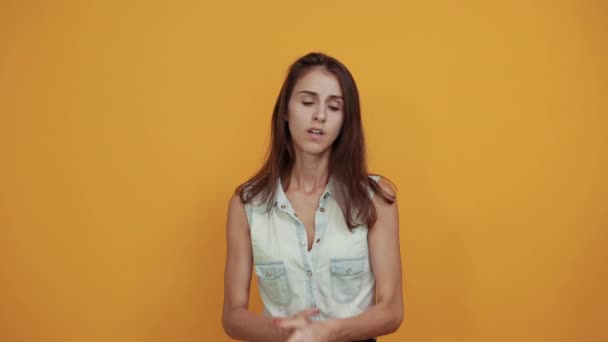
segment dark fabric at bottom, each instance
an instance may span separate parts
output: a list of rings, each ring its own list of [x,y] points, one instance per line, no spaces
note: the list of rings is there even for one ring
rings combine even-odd
[[[374,338],[369,339],[360,341],[352,341],[355,342],[376,342],[376,339]]]

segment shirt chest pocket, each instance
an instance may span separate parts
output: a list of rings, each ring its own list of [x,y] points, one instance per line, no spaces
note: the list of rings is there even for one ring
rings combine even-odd
[[[278,305],[283,306],[288,305],[291,301],[292,295],[284,265],[282,261],[259,263],[254,266],[258,277],[258,285],[262,294],[272,302]]]
[[[330,259],[330,271],[331,293],[334,300],[338,303],[344,304],[352,301],[356,298],[360,291],[364,274],[366,260],[365,256],[360,258],[348,258]]]

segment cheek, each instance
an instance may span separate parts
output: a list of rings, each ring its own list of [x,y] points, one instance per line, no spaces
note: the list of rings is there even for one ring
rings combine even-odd
[[[296,112],[290,111],[288,115],[288,122],[287,122],[291,135],[298,135],[298,132],[301,132],[306,127],[306,123],[304,122],[303,121],[302,115],[297,115],[300,113]]]
[[[288,117],[290,121],[298,120],[302,120],[302,117],[307,114],[307,108],[300,105],[296,103],[290,103],[288,106]]]
[[[292,130],[294,128],[295,120],[296,122],[298,116],[297,114],[297,110],[293,104],[289,103],[286,116],[287,120],[287,124],[290,130]]]
[[[342,128],[343,124],[344,126],[343,114],[340,114],[336,119],[333,124],[332,127],[332,131],[333,131],[335,136],[337,136],[340,132]]]

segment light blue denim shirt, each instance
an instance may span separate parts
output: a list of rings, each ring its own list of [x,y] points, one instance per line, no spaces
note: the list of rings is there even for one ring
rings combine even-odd
[[[375,279],[370,265],[367,235],[369,227],[362,225],[349,230],[347,226],[341,209],[332,195],[331,179],[320,199],[319,206],[315,213],[315,235],[312,249],[308,251],[307,235],[304,225],[296,215],[278,179],[276,199],[271,211],[267,213],[265,204],[245,204],[251,234],[254,268],[257,276],[260,295],[264,305],[264,314],[276,317],[286,317],[308,308],[319,308],[320,314],[310,318],[320,320],[355,316],[369,309],[375,303]],[[373,176],[374,181],[378,181],[378,176]]]

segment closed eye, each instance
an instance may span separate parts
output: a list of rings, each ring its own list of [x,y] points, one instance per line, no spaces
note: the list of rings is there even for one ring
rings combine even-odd
[[[313,102],[309,102],[305,101],[301,103],[306,106],[310,106],[315,103]]]
[[[337,111],[341,108],[333,106],[329,106],[329,108],[333,111]]]

